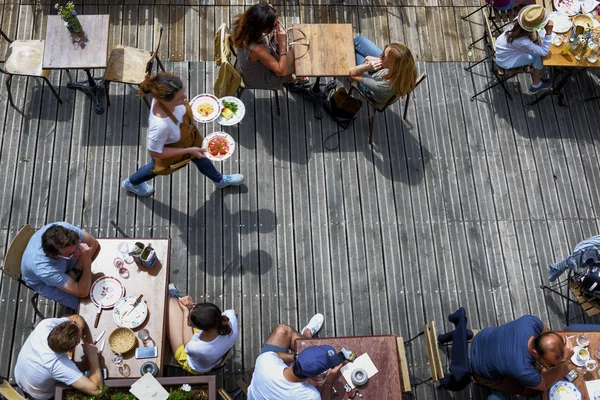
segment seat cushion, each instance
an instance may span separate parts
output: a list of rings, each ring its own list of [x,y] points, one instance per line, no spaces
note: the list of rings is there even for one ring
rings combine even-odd
[[[109,57],[107,68],[104,77],[105,80],[109,81],[135,84],[139,84],[144,81],[147,64],[152,57],[151,52],[131,47],[118,45],[113,47]]]
[[[42,69],[42,62],[44,50],[44,40],[16,40],[12,42],[7,50],[5,58],[6,58],[5,67],[8,73],[16,75],[44,76],[48,76],[50,71]]]

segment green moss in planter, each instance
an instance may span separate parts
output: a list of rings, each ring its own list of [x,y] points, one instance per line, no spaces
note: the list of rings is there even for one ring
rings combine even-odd
[[[66,393],[65,400],[137,400],[135,396],[129,392],[129,388],[110,388],[106,386],[103,386],[101,395],[97,396],[88,396],[81,392],[74,390],[68,390]],[[208,389],[206,385],[190,385],[191,389],[190,391],[184,391],[181,387],[181,385],[166,385],[169,391],[169,400],[209,400]]]

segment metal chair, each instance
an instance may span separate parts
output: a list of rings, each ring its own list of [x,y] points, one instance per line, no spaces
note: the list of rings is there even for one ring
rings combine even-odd
[[[25,400],[26,398],[20,395],[14,387],[10,384],[6,378],[0,376],[0,397],[1,397],[7,400]]]
[[[8,98],[12,107],[16,108],[13,99],[11,91],[12,79],[13,75],[39,77],[43,79],[48,85],[54,95],[61,104],[63,103],[55,89],[47,78],[50,74],[50,70],[42,69],[42,62],[44,51],[44,40],[11,40],[0,27],[0,35],[10,44],[5,54],[5,63],[4,68],[0,68],[0,72],[7,74],[6,85],[8,92]]]
[[[19,283],[32,290],[21,277],[21,263],[24,252],[31,238],[35,232],[34,228],[27,224],[17,233],[17,234],[7,249],[4,260],[3,265],[0,269],[2,273],[18,281]],[[38,308],[38,303],[39,295],[36,291],[31,298],[31,302],[35,312],[33,322],[35,325],[35,316],[37,315],[41,319],[45,319],[45,317]]]
[[[121,45],[115,45],[111,51],[104,76],[105,90],[107,105],[110,105],[109,90],[109,86],[110,82],[116,82],[139,85],[144,81],[146,73],[151,73],[154,60],[156,60],[158,67],[165,73],[165,69],[158,57],[158,52],[161,42],[164,27],[160,25],[158,42],[154,51],[148,51],[132,47]],[[144,97],[145,104],[150,108],[150,102]]]
[[[366,94],[360,89],[357,82],[353,80],[349,94],[351,95],[355,89],[372,107],[369,130],[370,131],[369,138],[369,144],[372,144],[373,140],[373,135],[374,121],[376,112],[385,112],[386,109],[400,99],[399,97],[394,95],[382,106],[376,103]],[[410,92],[406,96],[404,111],[403,115],[403,119],[406,120],[410,97]],[[417,79],[415,86],[412,91],[426,78],[426,74],[422,73]]]

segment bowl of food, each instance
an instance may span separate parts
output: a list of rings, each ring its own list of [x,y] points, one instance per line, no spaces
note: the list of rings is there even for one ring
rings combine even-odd
[[[124,327],[119,327],[111,332],[108,338],[108,343],[111,349],[115,353],[122,354],[126,353],[134,348],[136,344],[136,338],[134,333],[131,329]]]
[[[230,135],[224,132],[213,132],[204,138],[202,145],[202,148],[206,149],[205,156],[212,161],[222,161],[230,157],[233,153],[235,149],[235,141]]]
[[[566,381],[559,381],[552,385],[549,391],[549,400],[581,400],[582,398],[581,394],[575,385],[570,382]]]
[[[594,27],[594,23],[592,19],[589,15],[583,14],[578,14],[572,18],[572,23],[575,28],[579,26],[583,27],[585,31],[586,30],[590,30]]]
[[[195,96],[190,103],[194,119],[199,122],[204,123],[212,122],[220,116],[222,108],[221,104],[218,99],[214,96],[206,93]]]
[[[220,99],[219,100],[222,106],[221,115],[217,118],[216,122],[224,126],[231,126],[236,124],[240,122],[243,118],[245,114],[245,107],[242,101],[235,97],[231,96],[227,96]]]

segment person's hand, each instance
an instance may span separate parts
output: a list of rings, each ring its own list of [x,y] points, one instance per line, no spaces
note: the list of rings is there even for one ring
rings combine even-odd
[[[287,47],[288,36],[286,32],[281,25],[277,22],[274,28],[275,30],[276,38],[278,46],[280,50],[285,50]]]
[[[554,22],[551,20],[549,20],[545,27],[546,35],[550,35],[552,32],[554,26]]]
[[[89,258],[90,262],[91,260],[91,249],[89,245],[82,241],[79,245],[78,249],[79,251],[79,255],[75,257],[78,260],[82,258],[84,259]]]
[[[95,355],[99,354],[98,353],[98,347],[90,343],[83,343],[82,346],[84,355],[88,356],[87,357]]]
[[[201,148],[197,147],[190,147],[192,148],[188,148],[188,154],[195,158],[203,158],[207,157],[205,155],[206,149]]]
[[[341,367],[345,364],[343,363],[342,363],[337,366],[329,369],[326,379],[326,381],[332,384],[335,380],[340,371]]]
[[[570,339],[567,339],[565,345],[565,352],[564,350],[565,359],[568,360],[573,356],[574,352],[574,350]]]
[[[190,308],[195,304],[190,296],[185,296],[180,298],[179,299],[179,304],[186,308]]]
[[[371,56],[369,56],[365,58],[365,62],[364,63],[372,66],[373,70],[378,70],[382,68],[382,63],[380,58]]]

